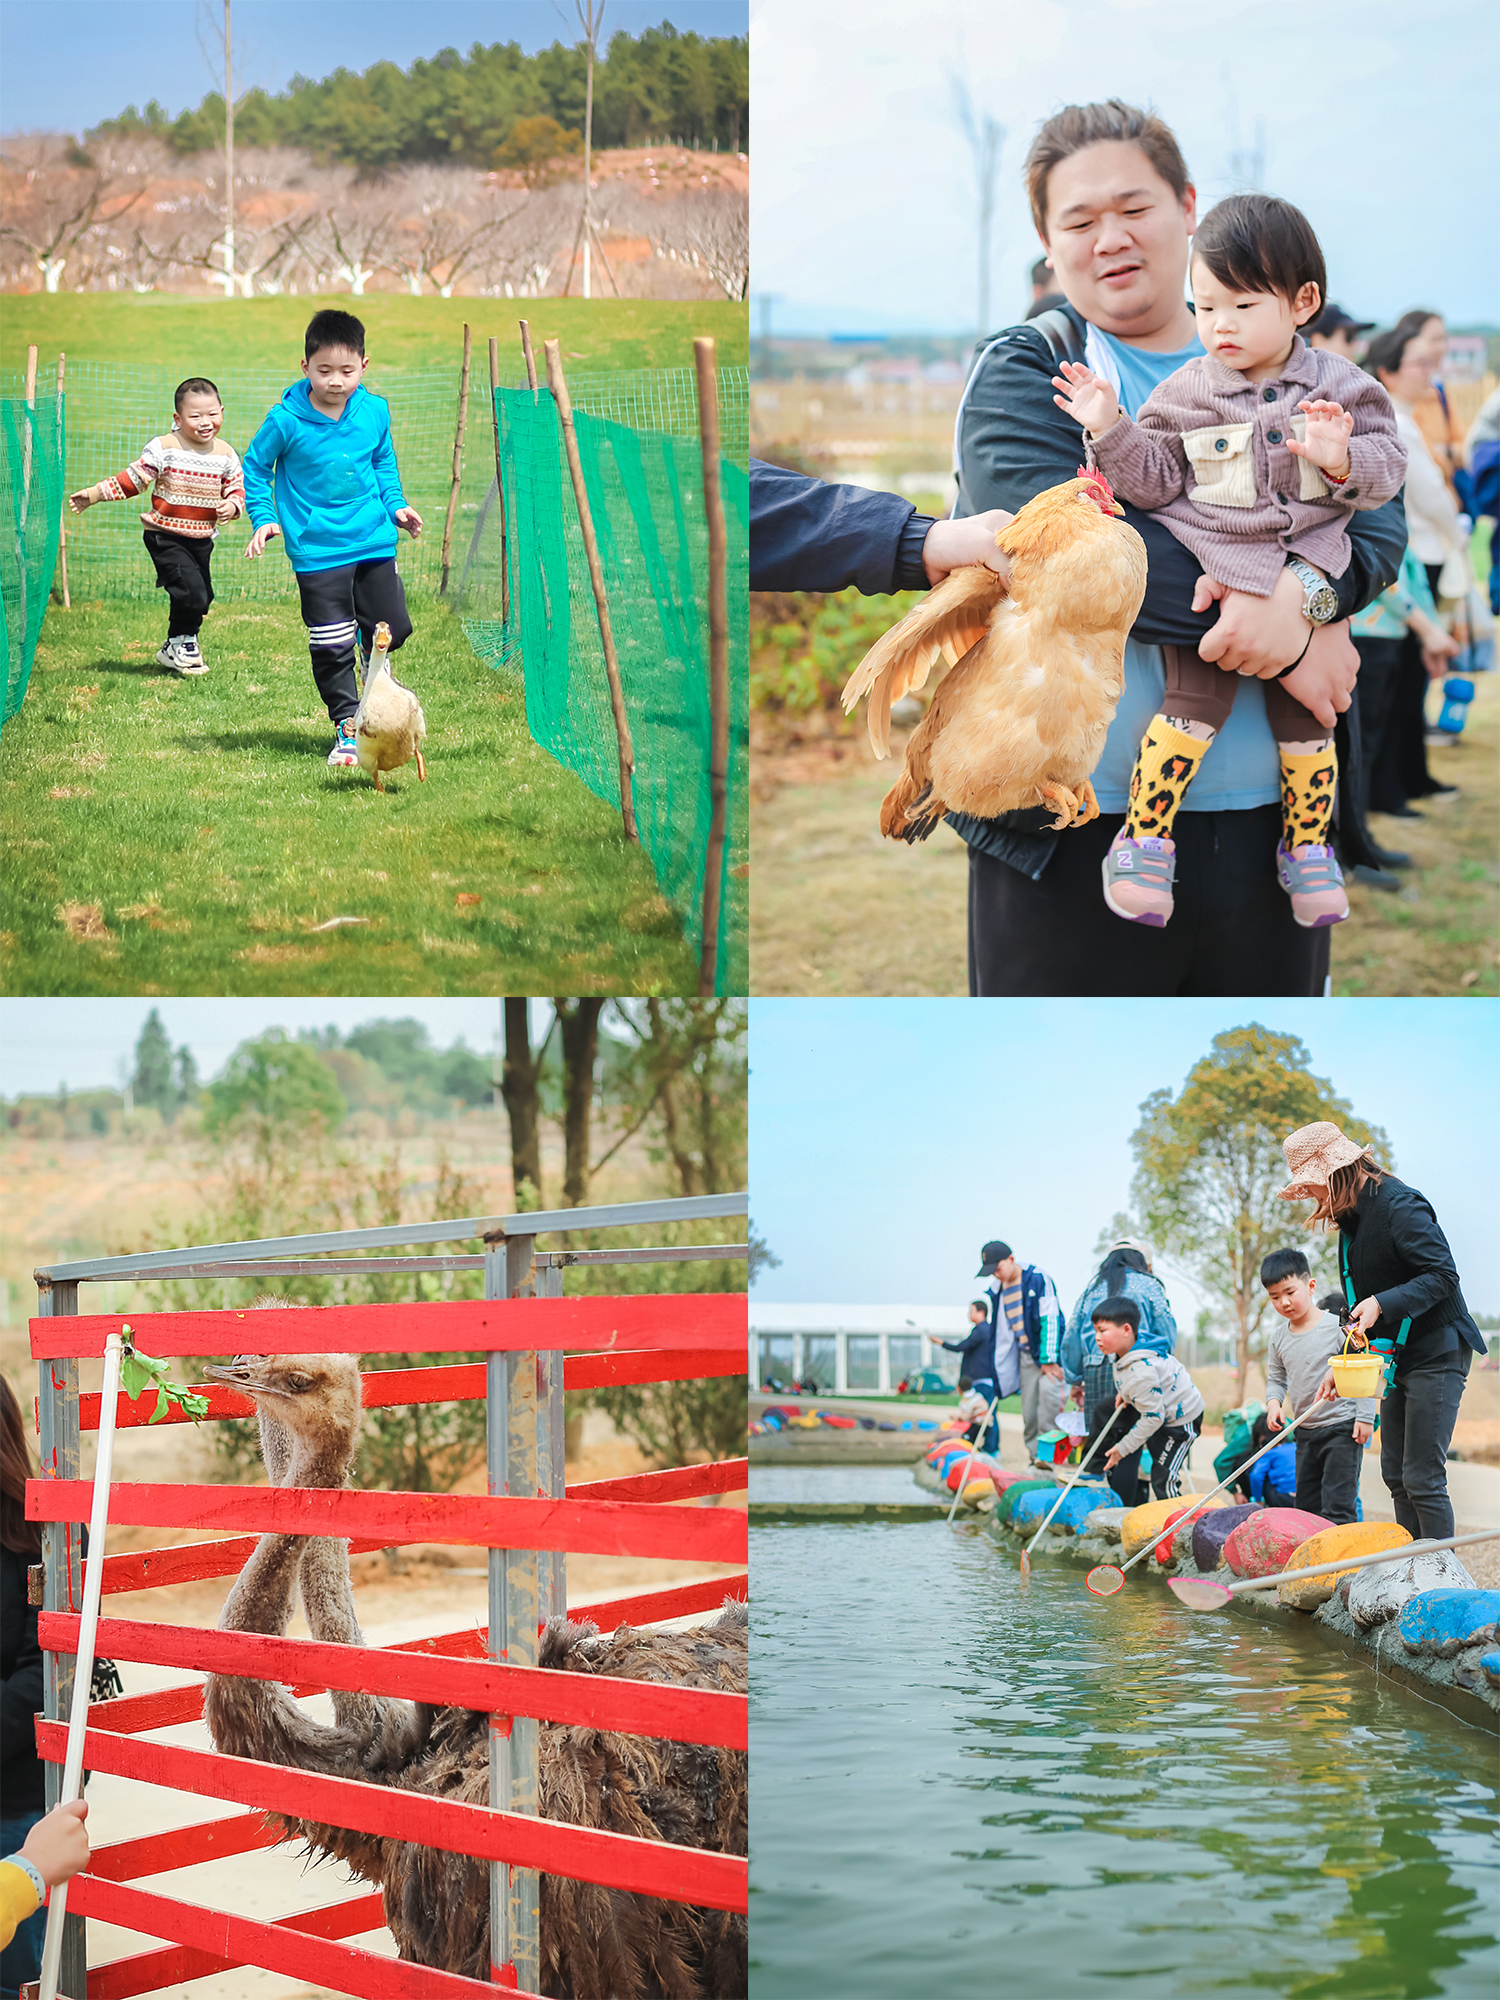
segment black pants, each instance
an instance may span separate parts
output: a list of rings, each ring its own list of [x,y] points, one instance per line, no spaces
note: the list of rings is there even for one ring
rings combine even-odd
[[[1399,651],[1383,740],[1372,767],[1370,807],[1375,811],[1397,812],[1408,800],[1428,795],[1437,788],[1426,764],[1425,737],[1425,702],[1428,680],[1419,642],[1412,633],[1397,643]]]
[[[1180,812],[1176,822],[1177,869],[1174,916],[1163,929],[1125,922],[1102,900],[1101,863],[1125,815],[1108,813],[1085,828],[1064,832],[1039,881],[992,857],[970,848],[968,920],[970,994],[984,996],[1322,996],[1329,965],[1329,930],[1299,928],[1276,876],[1276,850],[1283,826],[1280,806],[1269,805],[1240,811]]]
[[[303,620],[308,632],[313,674],[331,719],[337,724],[355,715],[359,699],[355,667],[355,635],[358,628],[368,652],[375,625],[383,620],[391,627],[391,651],[397,650],[412,633],[403,590],[393,557],[297,575]]]
[[[1399,1372],[1381,1405],[1381,1474],[1391,1495],[1396,1521],[1417,1539],[1442,1538],[1454,1533],[1454,1516],[1446,1485],[1446,1455],[1470,1363],[1470,1351],[1465,1349],[1436,1365]]]
[[[1399,776],[1399,760],[1395,747],[1387,754],[1385,745],[1401,669],[1404,640],[1397,638],[1358,638],[1353,641],[1361,661],[1355,690],[1364,752],[1359,776],[1358,800],[1362,818],[1373,808],[1389,812],[1405,803]]]
[[[167,592],[169,600],[168,637],[197,636],[214,596],[209,570],[214,544],[210,537],[186,537],[165,530],[146,529],[143,541],[156,569],[158,586]]]
[[[1354,1442],[1352,1423],[1339,1425],[1327,1424],[1297,1433],[1296,1440],[1296,1507],[1340,1525],[1356,1521],[1359,1476],[1362,1448]]]

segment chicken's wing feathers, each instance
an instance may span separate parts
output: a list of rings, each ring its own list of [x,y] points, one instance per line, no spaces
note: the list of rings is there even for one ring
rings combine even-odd
[[[954,570],[865,656],[846,684],[842,698],[845,714],[852,713],[860,697],[870,696],[867,719],[870,741],[878,758],[889,755],[889,716],[892,703],[914,688],[922,688],[939,654],[955,662],[985,635],[991,613],[1006,594],[1006,581],[985,565],[967,565]]]

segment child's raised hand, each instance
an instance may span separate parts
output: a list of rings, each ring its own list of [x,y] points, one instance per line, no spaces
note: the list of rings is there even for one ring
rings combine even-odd
[[[271,522],[255,530],[246,546],[245,555],[247,559],[259,557],[264,551],[272,539],[278,536],[281,532],[278,524]]]
[[[413,508],[408,506],[396,511],[393,517],[395,524],[405,529],[413,539],[419,538],[423,527],[422,516]]]
[[[81,489],[69,496],[68,504],[71,511],[76,514],[80,514],[94,503],[92,489]]]
[[[1305,443],[1288,437],[1287,447],[1292,454],[1308,460],[1323,470],[1346,476],[1350,468],[1347,441],[1353,430],[1353,417],[1336,402],[1317,400],[1301,402],[1298,407],[1307,417]]]
[[[1065,362],[1060,365],[1060,374],[1052,379],[1054,388],[1062,392],[1054,397],[1055,403],[1075,418],[1085,430],[1096,436],[1108,430],[1119,420],[1121,413],[1114,391],[1108,382],[1081,363]]]

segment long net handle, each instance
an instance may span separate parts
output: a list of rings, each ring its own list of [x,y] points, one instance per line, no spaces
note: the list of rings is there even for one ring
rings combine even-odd
[[[1073,1475],[1066,1484],[1041,1524],[1029,1542],[1024,1553],[1028,1555],[1084,1472],[1093,1456],[1108,1433],[1110,1426],[1106,1424],[1087,1451]]]
[[[946,1521],[951,1524],[969,1472],[980,1448],[980,1442],[986,1435],[1001,1397],[997,1394],[988,1407],[985,1416],[964,1467],[964,1471],[958,1483]]]
[[[90,1527],[89,1559],[86,1568],[63,1779],[58,1804],[67,1804],[81,1797],[84,1748],[102,1584],[115,1429],[124,1335],[112,1331],[106,1338],[102,1395]],[[50,1894],[40,1978],[40,2000],[56,2000],[68,1887],[66,1881],[55,1886]]]
[[[1173,1536],[1187,1519],[1198,1512],[1211,1499],[1237,1480],[1254,1463],[1281,1444],[1285,1439],[1318,1405],[1312,1404],[1302,1414],[1283,1426],[1268,1443],[1239,1466],[1234,1471],[1170,1523]],[[1160,1545],[1166,1530],[1162,1534],[1154,1536],[1143,1549],[1121,1566],[1121,1575]]]
[[[1500,1528],[1432,1541],[1411,1542],[1392,1549],[1284,1572],[1262,1578],[1245,1579],[1226,1587],[1231,1595],[1275,1587],[1282,1582],[1338,1573],[1346,1573],[1353,1570],[1500,1538]]]

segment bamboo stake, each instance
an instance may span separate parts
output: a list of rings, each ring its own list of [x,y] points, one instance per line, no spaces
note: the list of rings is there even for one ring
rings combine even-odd
[[[603,574],[579,453],[572,410],[561,362],[559,340],[546,340],[543,346],[549,384],[556,402],[595,601],[617,739],[621,809],[627,839],[639,844],[632,797],[633,749],[610,620]]]
[[[71,609],[67,565],[67,528],[68,508],[65,496],[61,505],[61,522],[59,548],[59,563],[63,609]],[[57,403],[59,443],[64,442],[64,421],[65,353],[59,352],[57,364]],[[63,484],[66,489],[64,453],[60,448],[58,455],[59,471],[64,473]]]
[[[490,401],[493,430],[496,490],[500,516],[501,556],[501,598],[502,622],[508,624],[510,615],[508,567],[508,524],[506,515],[498,402],[499,374],[498,340],[492,336],[488,342],[489,372],[491,396]]]
[[[519,323],[523,354],[529,386],[534,394],[538,391],[538,379],[530,333],[529,322],[523,318]]]
[[[463,445],[467,414],[471,349],[471,328],[466,321],[463,326],[462,360],[459,405],[452,459],[451,484],[440,554],[441,566],[439,595],[446,596],[449,581],[452,532],[459,498]]]
[[[710,785],[711,819],[703,886],[699,997],[712,997],[716,990],[718,970],[718,938],[727,807],[727,770],[729,743],[728,638],[725,519],[720,481],[720,433],[714,339],[700,336],[694,340],[702,459],[704,509],[708,528],[709,598]]]

